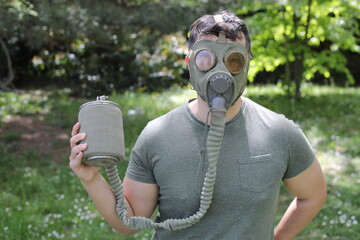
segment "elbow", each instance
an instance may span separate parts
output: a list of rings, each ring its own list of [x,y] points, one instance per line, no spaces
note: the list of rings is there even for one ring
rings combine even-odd
[[[326,203],[327,197],[327,185],[325,179],[324,179],[323,183],[320,189],[319,190],[317,195],[318,201],[321,206],[321,207]]]
[[[325,185],[324,188],[317,192],[317,194],[313,196],[312,201],[313,205],[320,210],[325,205],[327,198],[327,189]]]
[[[127,228],[125,225],[121,224],[122,225],[109,225],[111,226],[113,230],[117,232],[123,236],[129,236],[134,234],[140,231],[141,230],[136,230]]]
[[[313,199],[317,205],[318,205],[320,209],[325,205],[327,198],[327,185],[325,180],[325,178],[315,192],[313,196]]]
[[[320,209],[325,205],[327,198],[327,189],[325,185],[321,190],[318,191],[316,195],[314,195],[313,200],[313,204],[317,206],[318,206],[319,210]]]
[[[327,189],[326,184],[322,192],[320,197],[320,201],[322,206],[326,203],[327,197]]]
[[[318,211],[325,205],[327,198],[327,190],[326,186],[323,188],[318,190],[317,192],[306,198],[302,198],[296,197],[300,204],[300,202],[312,207],[313,209],[317,209]]]

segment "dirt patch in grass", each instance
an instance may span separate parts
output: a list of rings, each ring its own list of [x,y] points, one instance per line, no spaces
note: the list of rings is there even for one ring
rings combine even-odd
[[[0,142],[4,144],[9,150],[9,154],[17,154],[26,151],[31,151],[36,153],[36,156],[43,158],[47,158],[61,164],[66,163],[70,152],[69,142],[70,134],[70,130],[54,126],[44,121],[42,116],[37,115],[35,116],[18,116],[9,118],[4,121],[0,127]]]

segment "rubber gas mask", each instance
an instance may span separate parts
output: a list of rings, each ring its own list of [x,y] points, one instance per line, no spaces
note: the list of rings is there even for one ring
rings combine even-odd
[[[248,49],[242,44],[238,42],[226,41],[224,32],[219,32],[219,38],[215,41],[206,39],[197,41],[193,46],[188,55],[189,61],[189,66],[191,82],[193,89],[197,91],[198,95],[206,101],[210,109],[214,107],[213,99],[220,97],[224,98],[226,110],[233,105],[237,99],[241,96],[244,91],[247,81],[247,75],[249,67],[248,63],[250,58]]]

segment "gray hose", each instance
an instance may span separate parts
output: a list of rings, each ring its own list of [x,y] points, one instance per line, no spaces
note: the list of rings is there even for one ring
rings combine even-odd
[[[207,139],[207,156],[209,165],[205,177],[200,199],[200,208],[196,213],[189,217],[182,219],[168,219],[162,222],[157,223],[148,218],[138,216],[127,218],[127,208],[123,196],[123,188],[122,183],[119,177],[116,165],[106,168],[106,172],[108,176],[110,183],[114,190],[117,202],[116,208],[118,215],[123,223],[130,229],[161,228],[169,230],[178,230],[190,227],[201,220],[203,218],[211,204],[212,198],[216,177],[217,163],[221,147],[225,129],[225,124],[226,108],[214,108],[211,113],[210,127]]]

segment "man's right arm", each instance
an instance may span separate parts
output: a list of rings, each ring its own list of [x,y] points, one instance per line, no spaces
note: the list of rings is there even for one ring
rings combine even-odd
[[[100,173],[90,182],[81,182],[92,199],[96,207],[100,213],[113,229],[124,235],[130,235],[139,231],[137,230],[128,229],[122,222],[116,212],[116,199],[112,190]],[[158,202],[158,188],[156,184],[148,184],[135,181],[125,177],[123,184],[124,192],[124,197],[127,207],[128,217],[135,216],[142,216],[150,218]]]
[[[79,133],[80,126],[79,122],[73,126],[70,142],[71,150],[69,166],[80,180],[82,184],[92,199],[98,210],[107,222],[117,231],[125,235],[129,235],[139,231],[129,229],[122,223],[116,212],[116,198],[111,188],[107,182],[99,172],[100,168],[82,163],[83,152],[87,147],[87,143],[79,144],[80,141],[86,138],[86,133]],[[123,183],[124,197],[127,207],[128,217],[137,216],[150,217],[152,214],[158,202],[158,186],[155,184],[150,184],[138,182],[125,177]]]

